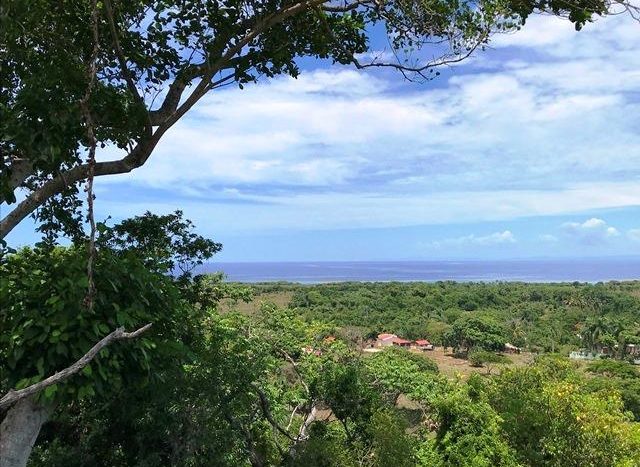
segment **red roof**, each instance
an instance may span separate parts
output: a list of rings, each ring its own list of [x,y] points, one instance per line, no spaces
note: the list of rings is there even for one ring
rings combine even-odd
[[[430,345],[430,342],[427,340],[417,340],[415,341],[418,346],[426,346]]]
[[[396,338],[398,337],[394,334],[384,333],[378,335],[378,339],[381,340],[386,340]]]
[[[403,338],[394,337],[392,341],[393,343],[400,344],[410,344],[411,342],[410,340],[402,339]]]

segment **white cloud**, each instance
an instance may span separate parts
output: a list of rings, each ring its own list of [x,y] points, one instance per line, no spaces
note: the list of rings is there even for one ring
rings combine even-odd
[[[640,206],[640,99],[640,39],[640,27],[616,16],[576,32],[566,22],[538,16],[520,34],[497,40],[497,49],[484,54],[481,68],[458,67],[454,77],[421,86],[387,80],[385,74],[367,74],[344,68],[303,72],[299,78],[278,78],[239,90],[226,88],[207,95],[187,118],[169,131],[147,164],[130,175],[99,180],[104,190],[124,180],[139,189],[166,189],[168,202],[158,201],[156,205],[171,204],[176,193],[190,198],[175,200],[179,206],[189,205],[206,220],[215,217],[217,223],[231,229],[379,227],[510,219],[527,216],[565,214],[617,207]],[[613,238],[608,225],[599,235]],[[224,204],[224,200],[242,201],[247,204]]]
[[[211,224],[217,230],[228,232],[258,231],[286,229],[300,230],[365,228],[469,223],[484,221],[498,221],[537,216],[559,215],[613,206],[637,206],[640,199],[640,183],[616,184],[609,183],[576,185],[562,190],[509,190],[478,192],[460,190],[453,192],[389,193],[376,192],[376,186],[357,192],[324,192],[289,194],[286,198],[278,194],[257,194],[240,191],[234,194],[228,193],[229,187],[208,191],[201,197],[184,198],[173,196],[152,202],[131,197],[114,202],[104,199],[113,189],[105,178],[95,181],[100,208],[116,217],[123,218],[145,211],[170,212],[180,207],[198,226]],[[244,202],[239,204],[227,200]]]
[[[618,237],[621,233],[614,227],[610,226],[603,220],[599,218],[591,218],[581,223],[577,222],[569,222],[562,225],[565,234],[572,238],[578,239],[583,242],[591,244],[592,243],[598,243],[614,237]]]
[[[474,246],[492,246],[504,244],[511,244],[516,243],[516,238],[509,229],[501,232],[496,232],[488,235],[480,236],[473,234],[460,237],[431,242],[426,245],[428,247],[438,249],[445,247],[457,247],[473,245]]]
[[[548,234],[544,234],[539,236],[539,239],[544,242],[549,243],[554,243],[558,242],[559,238],[554,235]]]

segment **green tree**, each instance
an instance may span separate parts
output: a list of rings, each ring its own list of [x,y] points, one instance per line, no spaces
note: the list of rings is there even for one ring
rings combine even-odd
[[[481,349],[491,351],[498,351],[503,349],[506,342],[505,331],[492,317],[480,315],[465,315],[455,321],[452,326],[451,330],[446,333],[444,341],[446,346],[454,348],[455,351],[460,351],[467,353],[472,349]]]
[[[468,356],[469,360],[473,366],[486,367],[487,370],[487,374],[490,374],[493,368],[498,365],[506,365],[512,362],[508,357],[493,352],[481,350],[471,352]]]
[[[568,16],[578,30],[596,14],[607,14],[609,1],[579,0],[570,4],[556,0],[528,1],[484,0],[481,5],[474,1],[391,1],[363,0],[340,2],[325,0],[290,0],[150,1],[144,2],[67,0],[53,4],[42,0],[7,0],[0,8],[0,149],[1,156],[0,202],[14,206],[3,210],[0,226],[0,241],[32,212],[42,222],[40,228],[51,242],[60,231],[78,241],[83,241],[78,184],[94,177],[127,173],[146,164],[164,135],[206,94],[231,83],[241,88],[262,76],[268,78],[282,74],[299,75],[299,57],[313,57],[362,68],[387,66],[398,70],[408,77],[429,78],[436,67],[464,59],[487,42],[492,33],[518,29],[531,13],[546,12]],[[363,63],[356,57],[369,49],[368,36],[377,25],[382,25],[399,60],[391,63]],[[94,153],[116,147],[122,157],[95,162]],[[421,51],[409,58],[404,51]],[[25,197],[18,202],[16,196],[19,191]]]
[[[500,425],[500,418],[489,404],[484,401],[472,399],[463,387],[448,396],[441,399],[436,405],[439,424],[433,450],[437,457],[426,458],[435,465],[446,467],[461,466],[476,467],[505,466],[514,467],[518,465],[513,451],[502,436]]]
[[[0,460],[7,465],[23,465],[42,424],[56,407],[87,396],[107,397],[120,388],[123,380],[151,377],[149,361],[157,365],[167,359],[179,363],[185,359],[192,339],[188,330],[197,311],[183,300],[186,288],[203,298],[209,293],[198,282],[190,283],[186,275],[176,279],[166,274],[173,266],[173,257],[194,265],[217,252],[219,245],[192,233],[192,224],[182,220],[180,214],[162,217],[148,214],[119,224],[115,232],[102,225],[94,267],[96,291],[91,309],[85,305],[88,282],[86,249],[82,246],[27,249],[5,256],[0,263],[0,321],[3,331],[0,335],[0,381],[2,394],[7,393],[0,401],[2,408],[11,407],[0,426],[3,442]],[[132,339],[153,325],[150,338],[142,338],[137,346],[128,349],[123,345],[111,349],[106,347],[115,340]],[[135,333],[125,333],[125,328],[140,328]],[[84,377],[76,376],[67,383],[65,379],[79,373]]]
[[[570,466],[601,466],[634,465],[638,462],[640,425],[632,422],[623,408],[623,401],[615,389],[607,388],[597,391],[589,391],[580,376],[566,360],[546,358],[527,368],[507,370],[493,381],[488,399],[503,420],[503,428],[507,439],[517,454],[520,461],[527,465]]]
[[[8,396],[1,401],[3,409],[13,395],[70,366],[73,362],[83,362],[82,366],[72,367],[78,375],[68,382],[63,382],[62,374],[56,376],[58,383],[44,386],[44,391],[18,399],[2,422],[2,461],[10,466],[23,461],[24,450],[30,451],[31,445],[22,442],[35,438],[56,405],[91,396],[103,397],[133,380],[153,375],[148,373],[151,362],[168,356],[181,335],[187,313],[180,301],[178,290],[169,278],[151,272],[133,255],[116,255],[108,250],[101,250],[95,264],[97,289],[93,311],[87,314],[83,301],[87,288],[85,248],[58,248],[52,250],[24,249],[5,258],[0,265],[0,295],[2,299],[0,310],[0,391]],[[124,332],[125,328],[140,328],[149,322],[155,326],[140,339],[104,348],[110,341],[131,337]],[[11,452],[17,453],[15,459],[3,455]],[[38,415],[20,418],[16,413]],[[88,355],[92,358],[82,361],[81,357]]]
[[[67,0],[53,8],[45,1],[10,0],[0,10],[2,52],[0,56],[2,100],[0,108],[2,163],[0,201],[14,203],[16,190],[26,187],[30,192],[0,223],[1,239],[36,208],[49,203],[49,213],[63,221],[74,220],[67,215],[80,207],[70,201],[78,193],[76,184],[89,176],[89,165],[82,159],[83,149],[92,144],[85,135],[87,114],[92,116],[98,146],[115,145],[124,152],[123,158],[91,163],[95,176],[127,173],[145,164],[163,135],[207,93],[232,82],[241,88],[261,76],[272,77],[280,74],[299,75],[296,57],[311,56],[361,68],[388,66],[399,70],[407,76],[429,77],[435,67],[463,59],[487,42],[493,32],[517,29],[531,13],[547,11],[568,16],[579,30],[595,14],[606,14],[609,4],[605,1],[582,0],[569,4],[554,0],[515,2],[499,0],[485,0],[480,8],[472,1],[456,2],[438,0],[377,2],[368,0],[350,2],[277,0],[268,2],[249,0],[166,2],[140,2]],[[391,63],[361,62],[356,55],[368,50],[368,33],[374,25],[382,23],[400,60]],[[417,57],[409,65],[402,57],[407,50],[423,50]]]

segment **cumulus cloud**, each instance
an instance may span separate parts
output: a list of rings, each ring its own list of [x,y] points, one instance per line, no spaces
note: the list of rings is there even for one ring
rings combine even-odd
[[[610,238],[619,236],[620,232],[614,227],[609,225],[603,220],[599,218],[591,218],[581,223],[577,222],[568,222],[562,225],[563,230],[568,237],[576,238],[586,243],[596,243],[604,241]]]
[[[497,232],[487,235],[481,236],[477,236],[474,234],[460,237],[441,240],[428,243],[427,246],[438,249],[445,247],[451,247],[472,245],[481,246],[491,246],[503,244],[511,244],[516,243],[516,239],[512,232],[507,230],[501,232]]]
[[[628,238],[629,238],[634,241],[640,242],[640,229],[630,229],[627,233]]]
[[[565,21],[535,16],[520,34],[504,36],[493,43],[497,47],[482,55],[481,66],[463,66],[426,85],[403,83],[397,75],[364,73],[343,67],[303,72],[298,79],[282,77],[246,87],[243,91],[227,88],[209,94],[186,118],[169,131],[147,164],[128,176],[100,179],[98,189],[115,191],[111,185],[125,183],[140,190],[166,192],[166,198],[156,201],[160,205],[181,195],[189,199],[179,202],[208,218],[215,202],[215,221],[236,228],[338,228],[368,226],[401,226],[434,223],[511,219],[522,216],[565,214],[600,209],[640,205],[640,137],[640,41],[634,40],[623,16],[606,19],[577,33]],[[264,213],[264,203],[270,203],[269,215]]]

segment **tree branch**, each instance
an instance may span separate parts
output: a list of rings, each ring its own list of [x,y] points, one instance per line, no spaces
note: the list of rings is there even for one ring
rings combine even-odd
[[[195,74],[191,79],[198,76],[198,69],[202,72],[202,80],[182,105],[177,107],[183,92],[189,81],[183,78],[170,90],[159,112],[152,114],[152,124],[160,126],[155,133],[147,135],[130,154],[122,159],[95,164],[95,176],[120,174],[129,172],[145,163],[163,134],[209,91],[231,79],[233,73],[213,83],[209,82],[215,74],[223,69],[223,66],[264,30],[297,13],[325,2],[327,0],[307,0],[289,6],[259,20],[249,32],[210,66],[201,65],[194,68]],[[88,174],[87,163],[75,167],[46,182],[15,207],[0,223],[0,239],[2,239],[26,217],[51,197],[57,194],[69,184],[84,180]],[[165,117],[160,123],[158,117]]]
[[[270,403],[266,395],[262,389],[255,384],[252,385],[259,397],[260,405],[264,416],[267,420],[275,429],[286,437],[291,441],[295,442],[296,438],[292,437],[285,429],[281,427],[273,417],[270,408]]]
[[[126,59],[120,44],[119,37],[115,24],[112,5],[110,0],[104,0],[105,10],[107,14],[107,17],[117,59],[122,70],[122,73],[130,92],[136,101],[143,104],[142,98],[136,86],[130,71],[127,66]]]
[[[133,332],[125,332],[123,327],[118,328],[106,336],[92,347],[87,353],[72,365],[39,382],[28,387],[17,391],[11,390],[4,396],[0,400],[0,411],[1,411],[23,398],[33,395],[49,386],[62,382],[80,371],[93,360],[98,353],[105,347],[115,341],[130,339],[134,339],[149,329],[153,323],[149,323]]]

